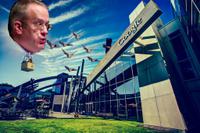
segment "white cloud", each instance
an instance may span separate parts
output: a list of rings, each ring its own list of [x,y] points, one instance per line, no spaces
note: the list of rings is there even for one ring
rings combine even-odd
[[[48,8],[50,11],[57,7],[66,6],[66,5],[71,3],[73,1],[71,0],[66,0],[64,1],[59,1],[55,3],[50,4],[48,7]]]
[[[0,8],[6,12],[9,13],[10,11],[10,10],[6,8],[1,5],[0,4]]]
[[[100,45],[101,48],[103,43],[105,40],[105,38],[109,37],[114,34],[112,33],[108,33],[106,34],[102,34],[100,35],[87,37],[87,38],[76,41],[72,44],[76,45],[73,47],[64,47],[52,49],[46,49],[39,53],[37,54],[45,58],[45,60],[40,64],[44,64],[42,66],[45,71],[45,72],[53,74],[57,73],[68,72],[64,67],[65,65],[70,67],[72,68],[76,68],[81,65],[83,59],[85,59],[85,67],[84,71],[87,73],[91,72],[91,70],[99,63],[97,62],[93,62],[91,63],[87,58],[87,56],[90,56],[98,59],[102,59],[105,54],[103,49],[99,51],[99,50],[94,52],[88,53],[85,52],[81,45],[84,44],[89,48],[94,48],[94,49]],[[70,53],[76,51],[75,55],[71,58],[66,58],[61,49],[67,50],[65,51]],[[80,31],[75,32],[77,33],[82,33],[81,29]],[[70,72],[70,74],[75,74],[72,72]]]
[[[76,46],[74,47],[67,47],[63,49],[67,50],[66,49],[70,50],[70,52],[78,51],[77,52],[76,54],[79,53],[82,53],[79,51],[83,51],[81,52],[85,51],[83,50],[81,45],[85,44],[86,46],[89,43],[103,39],[107,38],[105,37],[109,37],[114,33],[109,33],[105,34],[96,36],[92,36],[84,39],[79,40],[73,43]],[[63,55],[63,53],[61,49],[64,47],[60,47],[62,48],[46,49],[36,54],[42,56],[45,58],[49,58],[58,56]],[[98,44],[100,43],[96,44],[94,45],[100,45]],[[93,46],[91,44],[89,45]]]
[[[53,57],[58,56],[62,53],[61,48],[56,48],[52,49],[45,49],[42,51],[36,54],[42,56],[45,58],[49,58]]]
[[[107,43],[106,42],[106,40],[103,40],[97,43],[94,43],[93,45],[93,43],[89,45],[88,44],[88,48],[90,48],[94,50],[98,48],[98,49],[101,48],[103,49],[103,44]]]
[[[71,38],[71,34],[69,35],[60,37],[52,40],[52,42],[62,41],[60,40],[62,40]]]
[[[79,16],[84,13],[89,9],[85,7],[81,7],[83,8],[76,9],[78,10],[68,11],[64,13],[59,16],[52,18],[50,18],[50,23],[52,24],[56,24],[61,22],[66,21]]]
[[[42,66],[45,71],[49,73],[59,73],[63,71],[64,69],[63,70],[64,67],[62,63],[63,62],[56,62],[53,60],[46,59],[46,61],[45,59],[42,63]]]
[[[41,63],[41,65],[42,63],[41,68],[42,66],[45,71],[45,72],[52,73],[61,73],[66,71],[64,67],[65,65],[70,67],[72,68],[76,68],[81,65],[82,61],[82,59],[85,59],[86,63],[85,68],[87,68],[87,72],[92,69],[94,65],[99,63],[98,62],[94,63],[90,63],[92,62],[88,61],[87,56],[91,56],[95,57],[102,56],[105,54],[101,52],[97,52],[99,53],[92,53],[88,54],[84,53],[80,55],[75,55],[75,56],[71,58],[66,58],[62,56],[64,55],[61,55],[55,58],[47,58]]]
[[[71,33],[69,35],[65,36],[57,37],[57,38],[52,40],[52,42],[62,41],[63,40],[67,39],[67,43],[69,43],[73,40],[75,40],[75,38],[73,34],[72,33],[74,32],[80,36],[83,36],[85,33],[85,31],[81,30],[76,31],[70,30]],[[65,41],[65,43],[66,43],[66,42]]]
[[[95,41],[101,40],[109,37],[112,36],[113,33],[108,33],[100,35],[96,36],[92,36],[84,39],[82,39],[78,41],[74,42],[74,46],[75,44],[76,46],[85,44],[86,45],[89,43],[91,43]]]
[[[81,20],[83,21],[79,21],[75,22],[69,26],[69,29],[73,29],[78,27],[83,24],[85,20],[88,20],[86,19]]]

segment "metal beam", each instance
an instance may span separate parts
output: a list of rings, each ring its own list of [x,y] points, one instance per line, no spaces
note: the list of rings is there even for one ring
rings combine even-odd
[[[129,26],[122,35],[117,41],[110,49],[108,52],[100,62],[90,74],[88,75],[87,80],[86,87],[87,87],[103,73],[119,56],[136,40],[152,23],[162,14],[161,10],[158,7],[152,0],[150,0],[150,1],[146,6],[140,13],[136,18]]]

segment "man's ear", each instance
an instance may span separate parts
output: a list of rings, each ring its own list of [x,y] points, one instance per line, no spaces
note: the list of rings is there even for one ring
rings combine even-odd
[[[23,28],[22,27],[22,22],[18,20],[14,21],[14,30],[16,34],[21,35],[22,33]]]

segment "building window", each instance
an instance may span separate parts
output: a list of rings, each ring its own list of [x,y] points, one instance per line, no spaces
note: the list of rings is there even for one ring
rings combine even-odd
[[[187,53],[186,45],[184,39],[184,38],[179,30],[176,31],[169,35],[170,40],[175,54],[177,58],[177,62],[180,69],[181,74],[184,80],[188,80],[196,78],[195,77],[194,69],[193,68],[190,61],[191,61],[191,59],[189,55]]]
[[[195,78],[195,74],[194,73],[190,62],[188,61],[190,60],[184,60],[186,61],[179,62],[180,68],[182,74],[184,79],[187,80]]]
[[[99,116],[110,117],[126,119],[132,119],[139,120],[142,118],[142,114],[138,115],[139,114],[138,110],[141,110],[141,106],[139,106],[139,102],[140,96],[137,97],[137,93],[139,93],[139,87],[136,86],[135,81],[135,75],[137,75],[136,67],[132,57],[130,55],[130,60],[120,60],[121,58],[115,62],[111,65],[113,67],[108,68],[105,70],[105,74],[102,74],[96,81],[96,85],[91,85],[90,90],[87,95],[87,100],[83,102],[85,102],[87,106],[87,108],[86,113],[93,114]]]
[[[182,60],[187,58],[187,55],[185,50],[181,39],[180,36],[176,36],[175,38],[171,39],[171,43],[174,45],[172,45],[175,53],[177,57],[178,60]]]

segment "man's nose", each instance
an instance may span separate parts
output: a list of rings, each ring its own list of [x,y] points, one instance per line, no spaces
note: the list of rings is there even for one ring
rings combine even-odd
[[[43,26],[43,29],[41,31],[42,35],[46,36],[48,34],[48,30],[46,26]]]

